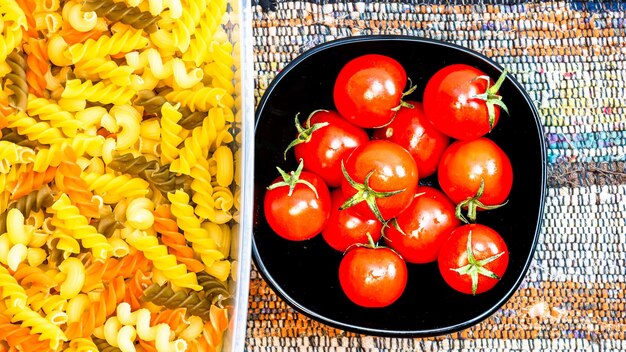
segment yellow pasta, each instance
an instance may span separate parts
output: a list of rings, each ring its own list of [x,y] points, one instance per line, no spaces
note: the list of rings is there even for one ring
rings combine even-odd
[[[202,287],[198,285],[196,275],[192,272],[187,272],[186,266],[182,264],[178,264],[175,256],[168,254],[167,247],[163,245],[159,244],[158,240],[155,236],[151,236],[139,230],[136,230],[129,233],[126,238],[129,244],[142,251],[147,258],[153,261],[155,268],[159,269],[168,280],[180,287],[188,288],[201,291]]]
[[[38,116],[40,120],[49,121],[52,126],[61,130],[66,136],[71,137],[75,136],[79,128],[81,128],[81,122],[75,119],[73,115],[66,110],[61,109],[61,107],[53,101],[43,98],[38,98],[31,94],[30,94],[28,98],[27,113],[31,116]]]
[[[178,110],[179,105],[172,106],[171,104],[165,103],[161,110],[162,115],[161,128],[162,143],[161,144],[161,162],[165,164],[170,162],[177,158],[180,151],[177,146],[182,142],[183,138],[179,136],[183,129],[177,122],[181,119],[182,115]]]
[[[98,18],[95,12],[83,12],[81,9],[82,5],[73,1],[69,1],[64,4],[62,15],[65,20],[75,29],[80,32],[88,32],[96,27]]]
[[[146,196],[149,192],[149,183],[142,179],[133,177],[126,175],[122,175],[116,176],[111,173],[102,174],[92,173],[84,173],[80,176],[86,181],[88,187],[87,189],[102,197],[104,203],[111,204],[117,203],[124,198],[136,198]]]
[[[148,44],[148,39],[142,36],[142,32],[128,27],[124,31],[116,33],[111,36],[103,36],[96,40],[89,39],[84,43],[77,43],[67,48],[72,63],[76,63],[80,61],[117,54],[121,52],[130,52],[134,50],[145,48]]]
[[[111,250],[111,246],[103,235],[98,233],[97,231],[79,211],[77,207],[71,204],[69,197],[65,193],[48,209],[54,214],[52,222],[59,232],[73,237],[80,241],[84,248],[91,249],[95,259],[103,260],[108,258]]]
[[[59,265],[59,269],[66,277],[64,281],[60,285],[60,297],[66,299],[74,297],[81,291],[85,281],[85,268],[83,264],[79,259],[72,257],[66,259]]]
[[[11,166],[18,163],[22,164],[32,162],[34,159],[35,153],[32,149],[24,147],[19,146],[14,143],[6,141],[0,141],[0,173],[4,174],[8,173]]]

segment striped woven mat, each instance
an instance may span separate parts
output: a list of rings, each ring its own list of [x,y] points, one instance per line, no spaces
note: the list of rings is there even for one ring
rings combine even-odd
[[[462,45],[487,55],[508,68],[527,89],[539,110],[544,128],[548,155],[548,191],[541,239],[532,265],[523,284],[507,304],[491,317],[474,327],[451,335],[425,339],[400,339],[371,337],[333,329],[297,313],[277,297],[254,268],[251,275],[248,325],[246,347],[248,351],[479,351],[626,351],[626,2],[536,1],[429,1],[409,2],[280,1],[266,0],[253,4],[254,62],[257,100],[276,73],[296,56],[320,43],[342,37],[367,34],[401,34],[440,39]]]

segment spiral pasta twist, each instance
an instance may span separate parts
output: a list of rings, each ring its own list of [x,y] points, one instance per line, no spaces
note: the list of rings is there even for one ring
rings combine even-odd
[[[157,30],[156,22],[161,18],[158,16],[154,16],[148,12],[144,12],[135,7],[128,7],[122,2],[114,2],[110,0],[85,0],[82,7],[83,11],[94,11],[98,16],[105,17],[113,22],[121,22],[129,25],[137,29],[143,29],[148,33],[152,33]]]
[[[169,249],[169,253],[173,254],[179,262],[187,266],[190,271],[198,272],[204,269],[204,264],[196,259],[195,258],[193,249],[187,246],[185,236],[178,231],[178,226],[175,221],[171,218],[171,213],[168,205],[163,205],[158,207],[154,212],[154,230],[161,235],[161,240]]]
[[[99,204],[88,189],[86,182],[80,177],[81,173],[81,168],[75,163],[76,157],[72,149],[66,148],[64,152],[65,159],[59,165],[55,179],[57,185],[61,190],[65,192],[67,197],[75,204],[81,215],[90,218],[99,218]]]
[[[172,77],[177,85],[182,88],[190,88],[199,83],[202,79],[204,74],[201,68],[195,68],[188,71],[183,60],[179,58],[173,58],[168,60],[164,63],[160,54],[155,48],[148,48],[140,53],[134,52],[129,53],[125,56],[128,63],[135,71],[149,68],[151,74],[157,79],[162,80]]]
[[[230,68],[232,66],[234,59],[231,54],[232,52],[232,44],[226,41],[227,42],[220,43],[212,42],[210,48],[210,56],[213,61],[205,66],[204,71],[208,77],[211,77],[213,86],[225,89],[228,93],[233,94],[235,90],[233,79],[234,74]]]
[[[125,198],[132,198],[143,197],[149,193],[149,183],[143,179],[131,177],[127,175],[121,175],[117,176],[109,173],[104,174],[88,173],[84,173],[80,176],[87,183],[87,189],[102,197],[104,203],[114,204]]]
[[[18,268],[13,274],[13,278],[20,283],[20,285],[28,289],[33,288],[40,292],[46,292],[53,287],[55,287],[57,284],[53,277],[45,273],[42,269],[28,265],[22,264]]]
[[[207,299],[213,303],[221,304],[221,302],[231,297],[231,295],[224,283],[219,280],[213,276],[203,271],[197,273],[198,284],[203,287],[203,291],[205,294]]]
[[[69,344],[69,349],[66,350],[66,352],[88,352],[99,351],[97,346],[91,338],[77,338],[71,340]]]
[[[15,200],[25,196],[34,191],[36,191],[45,186],[55,178],[56,172],[56,167],[51,167],[43,172],[36,172],[29,167],[26,172],[20,173],[19,177],[14,187],[10,188],[11,196],[11,200]]]
[[[6,59],[6,64],[11,68],[11,72],[6,75],[6,79],[11,81],[11,84],[6,87],[13,92],[13,95],[9,96],[10,104],[14,107],[21,111],[26,110],[28,91],[28,84],[26,80],[26,76],[27,62],[21,53],[16,50],[10,53]]]
[[[179,158],[172,161],[170,167],[170,171],[189,175],[191,171],[191,166],[196,164],[200,159],[206,159],[213,144],[222,143],[222,141],[232,141],[232,136],[227,129],[226,120],[228,114],[221,108],[211,108],[208,114],[208,118],[203,120],[202,126],[194,128],[191,135],[184,140],[183,146],[179,152]]]
[[[178,123],[182,115],[177,110],[179,105],[173,106],[167,102],[162,106],[161,133],[162,138],[161,149],[162,154],[161,157],[161,162],[165,164],[175,160],[179,153],[178,145],[184,140],[180,135],[182,128]]]
[[[99,233],[103,234],[107,238],[111,237],[116,230],[123,228],[123,225],[115,218],[115,214],[113,212],[103,215],[101,215],[100,219],[93,224],[96,228]]]
[[[48,350],[49,344],[45,341],[39,341],[40,335],[32,333],[30,329],[26,327],[21,327],[18,325],[11,323],[10,318],[3,314],[0,314],[0,341],[6,341],[9,347],[17,350],[30,351],[44,351]]]
[[[52,144],[62,142],[63,138],[61,131],[51,126],[46,122],[39,122],[21,111],[8,115],[6,118],[8,122],[8,127],[17,129],[18,133],[21,135],[27,136],[29,140],[33,141],[37,140],[40,144]]]
[[[82,315],[79,321],[70,323],[65,330],[66,335],[71,339],[90,336],[95,328],[104,325],[106,319],[114,313],[118,304],[124,300],[126,293],[126,283],[122,277],[117,277],[109,283],[105,289],[101,293],[97,299],[92,299],[87,309]]]
[[[45,98],[38,98],[31,94],[28,98],[26,109],[27,113],[31,116],[37,116],[42,120],[49,121],[52,126],[61,130],[66,136],[71,137],[75,136],[78,130],[82,125],[81,121],[75,119],[71,113],[63,109],[53,101]]]
[[[4,312],[12,317],[11,322],[16,322],[21,321],[21,327],[31,327],[31,333],[39,334],[41,335],[40,339],[45,340],[50,340],[49,345],[51,349],[56,350],[62,341],[67,341],[67,338],[61,329],[56,325],[40,315],[36,312],[27,307],[12,306]]]
[[[51,166],[55,167],[60,165],[64,158],[65,150],[69,147],[78,155],[101,156],[103,147],[105,141],[104,137],[97,135],[93,136],[82,133],[79,133],[71,138],[64,139],[62,143],[56,143],[47,148],[40,148],[35,156],[35,159],[33,163],[33,171],[43,172]]]
[[[126,239],[129,244],[143,252],[145,256],[153,262],[154,266],[162,272],[168,280],[178,286],[192,289],[197,291],[203,288],[198,285],[196,275],[192,272],[187,272],[185,264],[178,264],[174,255],[168,254],[167,247],[163,245],[159,244],[158,240],[155,236],[151,236],[137,229],[129,234]]]
[[[37,144],[35,141],[31,141],[26,137],[18,133],[14,129],[8,128],[2,128],[0,131],[1,135],[0,140],[11,142],[23,147],[34,148]],[[0,114],[0,121],[5,117]],[[0,126],[2,123],[0,122]],[[8,125],[8,120],[7,123]]]
[[[199,22],[192,39],[188,50],[183,57],[185,60],[192,61],[198,66],[204,63],[210,63],[209,48],[215,32],[219,25],[221,18],[226,11],[227,3],[222,0],[212,1],[207,4],[209,10],[205,11],[199,20]]]
[[[203,298],[196,292],[174,291],[169,283],[167,283],[162,285],[154,284],[145,289],[142,298],[143,301],[150,302],[170,309],[181,308],[179,307],[186,308],[188,315],[194,315],[206,320],[209,318],[211,303],[207,300]]]
[[[2,264],[0,266],[0,298],[5,299],[10,298],[12,301],[12,303],[18,306],[25,306],[27,301],[28,297],[24,289]]]
[[[87,218],[81,215],[77,207],[71,204],[69,197],[64,194],[48,209],[54,214],[52,224],[59,230],[71,235],[81,242],[82,246],[88,249],[91,249],[94,257],[101,260],[108,259],[111,249],[111,247],[106,238],[96,230],[93,226],[89,225]]]
[[[47,50],[47,41],[43,39],[37,39],[33,37],[28,40],[28,44],[26,47],[27,56],[26,61],[27,61],[26,80],[29,86],[29,92],[38,97],[43,97],[47,83],[45,77],[48,72],[49,72],[50,66]],[[29,25],[29,29],[34,28]]]
[[[144,107],[144,114],[154,114],[161,117],[161,108],[167,101],[161,93],[157,94],[150,90],[137,91],[137,96],[133,103]],[[198,111],[192,112],[188,107],[179,107],[177,111],[181,114],[181,118],[177,123],[187,130],[191,130],[202,124],[205,119],[206,115],[205,113]],[[165,94],[170,92],[172,90],[167,90]]]
[[[222,88],[208,87],[203,87],[197,90],[175,90],[166,95],[167,100],[179,103],[187,107],[192,111],[200,110],[203,111],[207,111],[211,107],[223,107],[231,109],[234,105],[234,101],[231,95],[228,94],[227,91]]]
[[[65,89],[62,94],[62,97],[71,99],[76,98],[86,99],[87,101],[96,102],[104,104],[111,104],[120,105],[129,104],[132,98],[135,94],[135,91],[129,88],[103,83],[105,82],[100,81],[95,84],[89,80],[82,82],[78,79],[71,79],[66,82]]]
[[[177,191],[174,193],[169,193],[168,198],[171,203],[171,212],[176,218],[178,226],[184,231],[184,236],[192,245],[194,249],[199,255],[207,267],[211,267],[217,260],[223,259],[223,254],[218,250],[214,240],[209,235],[207,231],[201,227],[201,222],[194,214],[194,209],[189,203],[189,196],[185,193],[181,191]]]
[[[83,43],[78,43],[73,45],[68,48],[72,63],[99,57],[104,57],[108,55],[115,55],[124,52],[128,52],[144,48],[148,45],[148,39],[142,36],[142,31],[137,31],[128,30],[116,33],[111,36],[103,35],[96,40],[90,39]]]
[[[103,282],[109,282],[117,278],[127,279],[131,277],[138,271],[147,272],[150,268],[150,262],[141,252],[132,248],[129,254],[120,259],[112,258],[107,259],[104,263],[100,262],[96,262],[92,263],[86,267],[86,279],[82,292],[86,292],[103,287]]]
[[[89,79],[109,79],[114,84],[118,86],[128,86],[131,82],[131,75],[133,71],[132,67],[124,65],[119,65],[112,61],[101,57],[97,57],[86,60],[83,60],[76,63],[74,71],[78,77]]]
[[[138,270],[133,277],[128,280],[126,294],[124,301],[130,304],[131,309],[135,310],[140,308],[141,304],[140,298],[143,294],[143,292],[152,282],[150,276],[145,275],[141,270]]]

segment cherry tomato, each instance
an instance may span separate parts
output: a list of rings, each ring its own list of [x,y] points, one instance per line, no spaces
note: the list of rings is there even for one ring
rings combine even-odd
[[[423,96],[425,114],[435,128],[453,138],[461,140],[475,139],[484,135],[492,130],[498,122],[501,108],[506,111],[506,106],[502,101],[502,97],[498,95],[498,91],[506,75],[506,70],[495,83],[481,70],[465,64],[454,64],[445,67],[434,74],[426,84]]]
[[[370,308],[386,307],[394,302],[402,295],[407,283],[407,271],[406,262],[396,253],[387,247],[370,247],[360,246],[352,249],[343,257],[339,267],[339,280],[343,291],[350,300],[360,306]]]
[[[453,230],[448,239],[443,245],[438,256],[438,264],[440,272],[446,283],[455,290],[467,294],[475,294],[484,292],[493,288],[505,273],[509,260],[509,252],[503,239],[496,231],[486,226],[478,224],[468,224]]]
[[[348,62],[340,71],[335,81],[333,95],[335,105],[339,113],[349,121],[360,127],[368,128],[384,126],[392,120],[395,114],[395,110],[402,105],[403,90],[406,86],[407,78],[406,72],[399,62],[387,56],[375,54],[367,54],[356,58]]]
[[[387,139],[400,145],[409,151],[415,160],[418,168],[420,177],[423,178],[434,174],[437,168],[440,158],[450,141],[449,137],[443,134],[431,126],[427,119],[425,118],[422,104],[414,101],[406,101],[413,106],[413,108],[401,107],[393,121],[385,127],[377,129],[373,132],[373,138],[378,139]]]
[[[296,127],[299,133],[296,139],[288,146],[286,152],[293,146],[296,160],[304,160],[304,169],[315,173],[324,179],[329,187],[338,187],[343,177],[340,164],[356,147],[368,141],[369,137],[365,131],[344,119],[336,111],[317,110],[310,115],[304,126],[300,125],[296,116]]]
[[[458,214],[460,208],[467,208],[470,220],[475,220],[477,209],[492,209],[503,204],[509,195],[513,181],[513,174],[510,160],[501,148],[494,142],[484,137],[475,140],[454,142],[447,148],[442,157],[438,169],[438,179],[440,187],[453,202],[459,205]]]
[[[343,252],[351,246],[358,243],[363,244],[368,244],[368,233],[376,243],[381,237],[382,224],[373,216],[368,217],[360,214],[350,208],[343,210],[339,209],[346,199],[340,189],[336,189],[331,192],[331,207],[330,216],[327,225],[322,231],[322,235],[325,241],[333,248],[339,251]]]
[[[297,170],[288,174],[279,169],[281,176],[274,180],[267,189],[264,199],[264,211],[267,222],[275,233],[288,240],[299,241],[309,239],[320,233],[326,224],[330,213],[330,193],[327,186],[319,176],[313,173],[302,171],[302,161]]]
[[[418,184],[418,171],[415,161],[407,150],[392,142],[384,140],[372,140],[356,148],[345,161],[345,178],[340,186],[344,195],[349,198],[344,204],[343,208],[354,206],[355,210],[364,215],[374,215],[380,222],[395,217],[410,205]]]
[[[407,262],[420,264],[436,261],[441,246],[452,230],[460,226],[460,222],[455,216],[455,205],[441,192],[434,188],[426,186],[419,186],[416,192],[416,196],[409,207],[395,218],[395,223],[386,228],[384,237],[386,244],[400,254]]]

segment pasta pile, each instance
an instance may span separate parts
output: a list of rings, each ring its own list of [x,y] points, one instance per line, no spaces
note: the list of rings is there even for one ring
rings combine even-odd
[[[231,273],[231,234],[237,231],[238,206],[237,153],[232,147],[240,138],[234,95],[234,49],[222,24],[227,15],[228,0],[0,0],[0,351],[219,351],[228,322],[231,299],[226,285]]]

